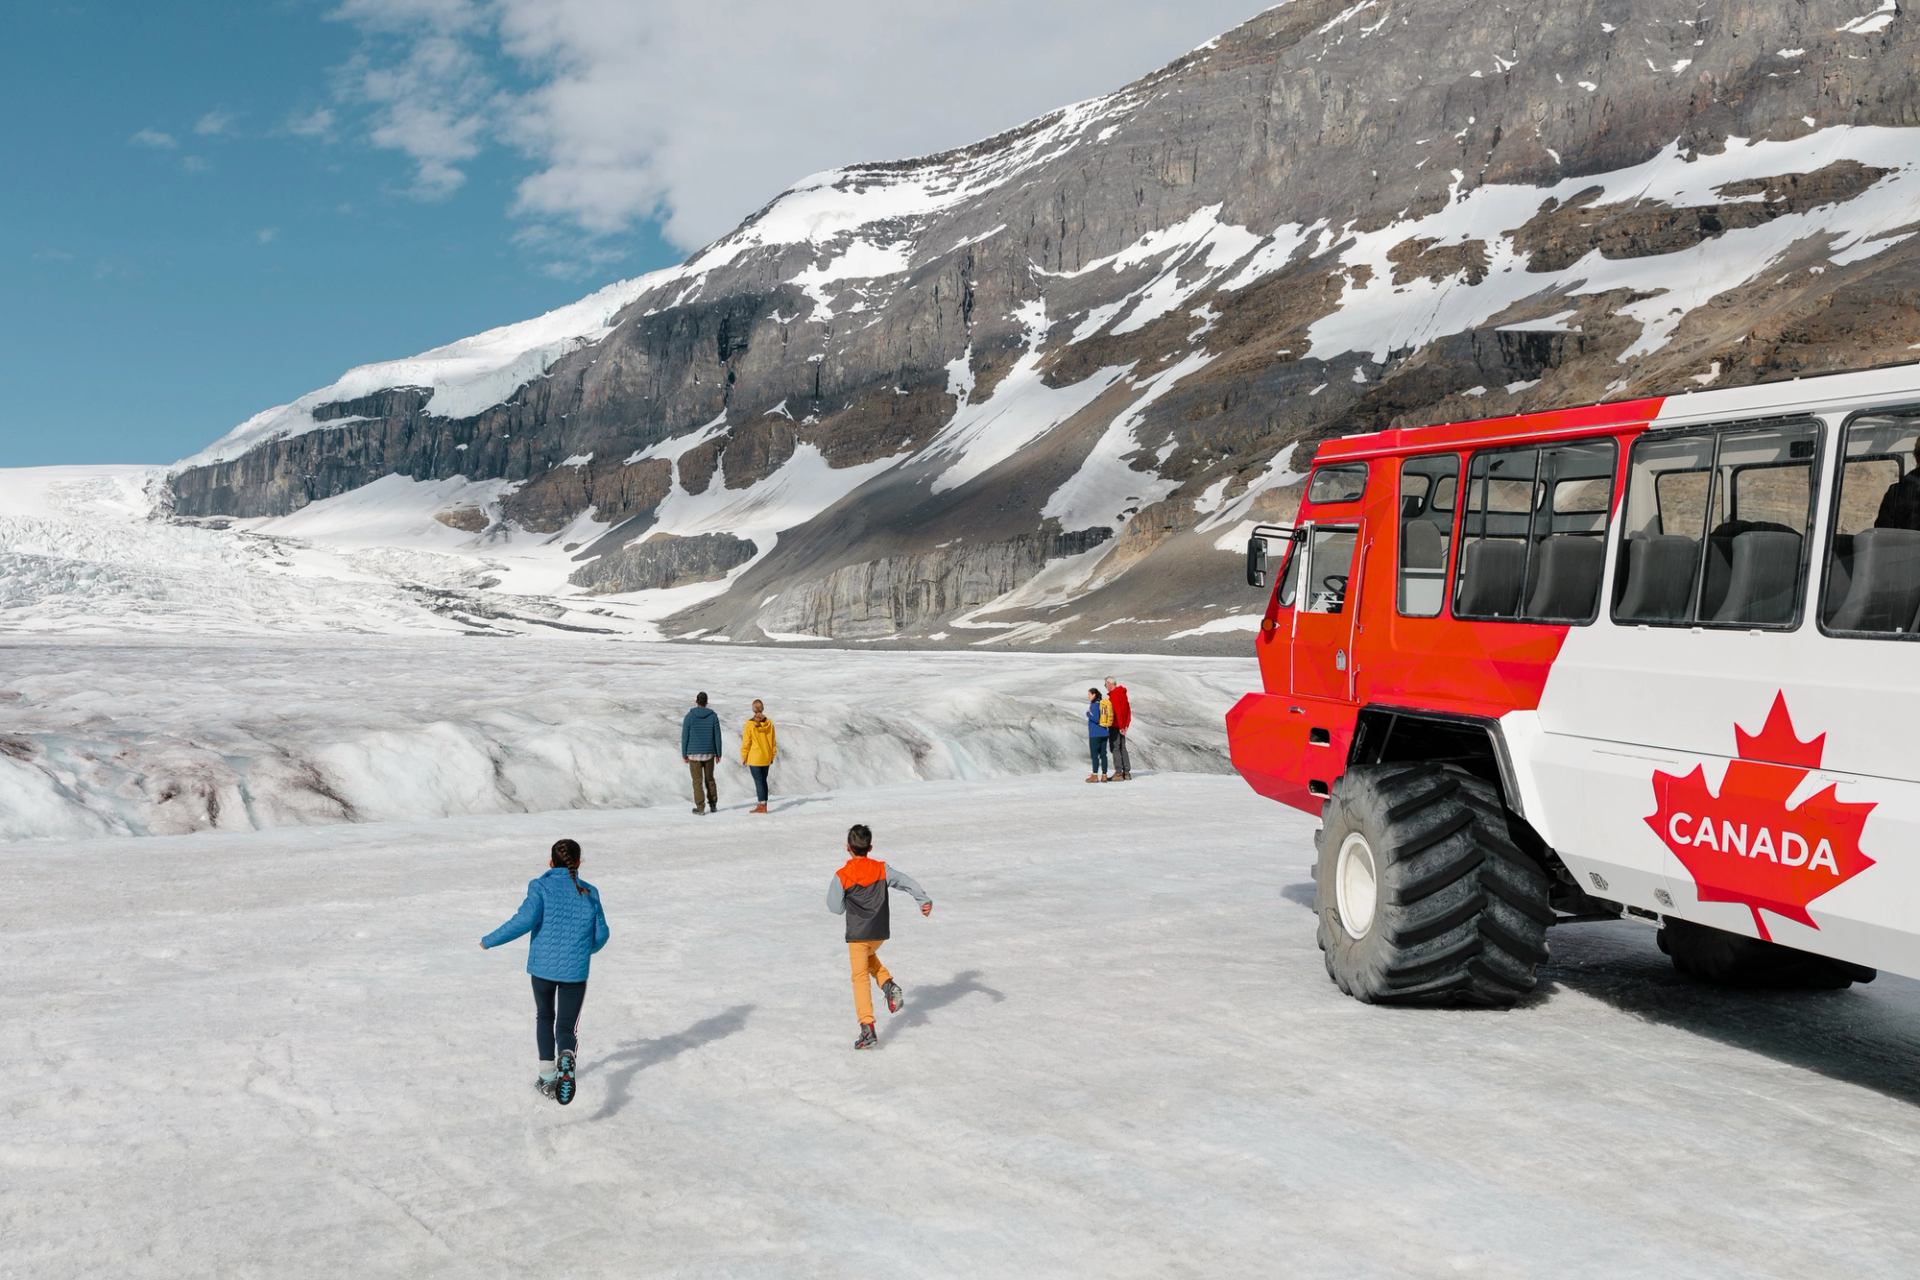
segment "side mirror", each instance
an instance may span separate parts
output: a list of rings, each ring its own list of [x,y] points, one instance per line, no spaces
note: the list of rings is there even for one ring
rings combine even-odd
[[[1248,541],[1246,556],[1246,576],[1249,587],[1263,588],[1267,585],[1268,551],[1268,540],[1275,538],[1288,542],[1299,539],[1299,530],[1289,527],[1262,524],[1255,527]]]

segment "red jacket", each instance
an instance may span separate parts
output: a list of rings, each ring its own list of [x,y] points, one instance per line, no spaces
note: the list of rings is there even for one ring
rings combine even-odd
[[[1131,711],[1126,688],[1116,684],[1108,695],[1113,709],[1113,727],[1124,734],[1130,729],[1131,719]]]

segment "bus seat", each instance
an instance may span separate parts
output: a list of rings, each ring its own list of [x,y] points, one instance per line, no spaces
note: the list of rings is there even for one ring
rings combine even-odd
[[[1525,613],[1532,618],[1585,620],[1593,616],[1600,588],[1604,563],[1604,541],[1601,537],[1562,534],[1546,537],[1537,546],[1534,561],[1534,581]]]
[[[1802,539],[1798,533],[1772,530],[1751,530],[1734,535],[1731,541],[1731,565],[1724,600],[1710,616],[1713,622],[1772,625],[1792,622],[1799,580]]]
[[[1920,607],[1920,531],[1875,528],[1855,534],[1853,575],[1846,598],[1828,625],[1837,630],[1893,632],[1914,627]]]
[[[1403,525],[1402,562],[1406,567],[1416,569],[1444,569],[1446,562],[1446,535],[1438,525],[1426,520],[1412,520]]]
[[[1823,616],[1830,621],[1846,600],[1851,586],[1854,549],[1854,534],[1837,534],[1833,540],[1833,549],[1827,563],[1826,577],[1823,589]]]
[[[1526,547],[1521,540],[1478,538],[1468,543],[1462,552],[1459,585],[1455,608],[1455,614],[1472,616],[1513,617],[1518,611],[1525,573]]]
[[[1626,580],[1616,615],[1623,622],[1679,622],[1689,618],[1700,547],[1694,539],[1678,534],[1632,534],[1627,539]]]
[[[1704,580],[1701,592],[1699,616],[1706,619],[1714,619],[1726,599],[1731,577],[1733,534],[1717,530],[1707,538],[1707,553],[1704,559]]]

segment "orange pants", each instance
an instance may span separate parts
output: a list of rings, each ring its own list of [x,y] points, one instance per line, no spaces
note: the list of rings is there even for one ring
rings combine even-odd
[[[878,958],[877,952],[883,941],[848,942],[848,948],[855,1005],[859,1023],[871,1025],[875,1020],[870,982],[884,985],[891,980],[891,975]]]

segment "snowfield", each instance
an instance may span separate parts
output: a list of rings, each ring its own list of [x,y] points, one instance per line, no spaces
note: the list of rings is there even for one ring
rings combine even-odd
[[[1909,1196],[1919,1141],[1920,988],[1901,979],[1814,997],[1726,994],[1676,979],[1636,924],[1563,927],[1538,997],[1509,1014],[1371,1009],[1328,984],[1312,939],[1308,824],[1227,778],[1163,774],[1102,788],[1058,770],[1018,779],[921,783],[789,797],[770,818],[651,809],[0,847],[5,1097],[0,1106],[0,1273],[28,1277],[597,1275],[1767,1277],[1908,1274],[1920,1243]],[[551,839],[578,837],[613,926],[585,1003],[580,1099],[566,1110],[535,1096],[523,943],[482,953],[476,939],[512,911]],[[907,992],[876,1053],[857,1055],[839,924],[820,900],[850,821],[872,822],[882,851],[929,887],[932,919],[900,910],[886,957]]]
[[[639,644],[558,635],[543,641],[418,636],[366,638],[0,640],[0,841],[104,835],[163,835],[516,812],[686,804],[689,777],[679,755],[679,723],[697,691],[709,691],[732,749],[755,696],[764,699],[780,733],[776,790],[818,792],[892,782],[1003,777],[1086,766],[1085,691],[1109,673],[1128,683],[1136,709],[1135,762],[1142,769],[1226,772],[1224,710],[1258,679],[1251,660],[1090,655],[922,654]],[[720,762],[722,794],[738,797],[751,785],[735,754]]]

